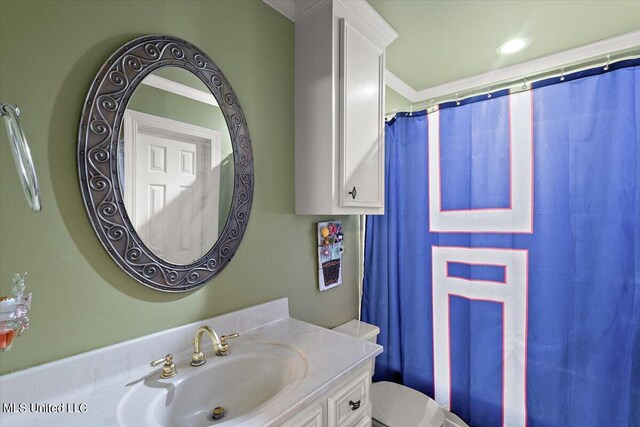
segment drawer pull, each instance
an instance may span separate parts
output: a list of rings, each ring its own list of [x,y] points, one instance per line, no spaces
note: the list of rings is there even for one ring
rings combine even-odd
[[[356,410],[360,407],[361,403],[361,400],[354,402],[350,400],[349,403],[349,404],[351,407],[351,411],[355,411]]]

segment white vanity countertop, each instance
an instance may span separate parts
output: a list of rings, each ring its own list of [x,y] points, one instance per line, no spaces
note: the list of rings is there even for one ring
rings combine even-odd
[[[178,367],[178,376],[161,382],[170,382],[179,378],[181,369],[199,369],[183,365],[191,359],[192,347],[191,342],[198,326],[207,324],[220,334],[239,332],[240,338],[230,341],[232,355],[234,346],[245,346],[253,343],[282,344],[300,353],[307,363],[306,375],[300,384],[289,393],[266,403],[254,415],[237,417],[237,424],[231,419],[224,425],[261,426],[277,426],[348,376],[353,369],[372,359],[383,351],[381,346],[354,338],[289,317],[287,298],[268,303],[150,335],[0,377],[0,423],[1,427],[38,425],[57,426],[116,426],[123,420],[118,418],[118,409],[122,399],[132,387],[152,374],[158,376],[160,368],[149,368],[149,362],[171,352]],[[140,408],[140,419],[125,420],[127,424],[146,426],[145,408]],[[208,341],[204,346],[206,358],[216,358]],[[11,403],[16,404],[12,414],[6,405]],[[34,407],[36,403],[46,406]],[[19,413],[21,403],[24,410]]]

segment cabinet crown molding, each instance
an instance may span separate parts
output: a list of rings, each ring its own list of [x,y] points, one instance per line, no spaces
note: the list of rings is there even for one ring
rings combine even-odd
[[[315,11],[324,6],[331,3],[335,6],[340,7],[345,18],[359,26],[359,30],[365,33],[377,43],[381,48],[385,48],[398,37],[398,33],[364,0],[262,0],[267,4],[290,20],[294,22],[314,13]]]
[[[369,4],[366,0],[333,0],[334,7],[339,8],[341,16],[352,23],[357,29],[368,37],[383,50],[397,38],[398,34]],[[332,1],[330,0],[295,0],[298,1]]]

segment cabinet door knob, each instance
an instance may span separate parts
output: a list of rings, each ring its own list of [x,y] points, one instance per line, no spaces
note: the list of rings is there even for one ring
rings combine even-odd
[[[347,194],[350,194],[352,197],[352,199],[355,199],[357,194],[357,190],[355,186],[354,186],[352,190]]]
[[[361,402],[361,400],[354,402],[350,400],[349,403],[350,407],[351,405],[351,410],[353,411],[357,410],[360,406]]]

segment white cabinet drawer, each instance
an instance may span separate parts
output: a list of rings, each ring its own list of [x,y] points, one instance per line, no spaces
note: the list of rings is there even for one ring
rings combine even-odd
[[[328,420],[328,427],[343,427],[352,426],[354,421],[360,419],[369,413],[369,398],[370,372],[369,369],[362,371],[330,395],[327,400]]]
[[[325,426],[323,414],[324,413],[322,404],[316,403],[306,408],[285,422],[281,427],[323,427]]]

